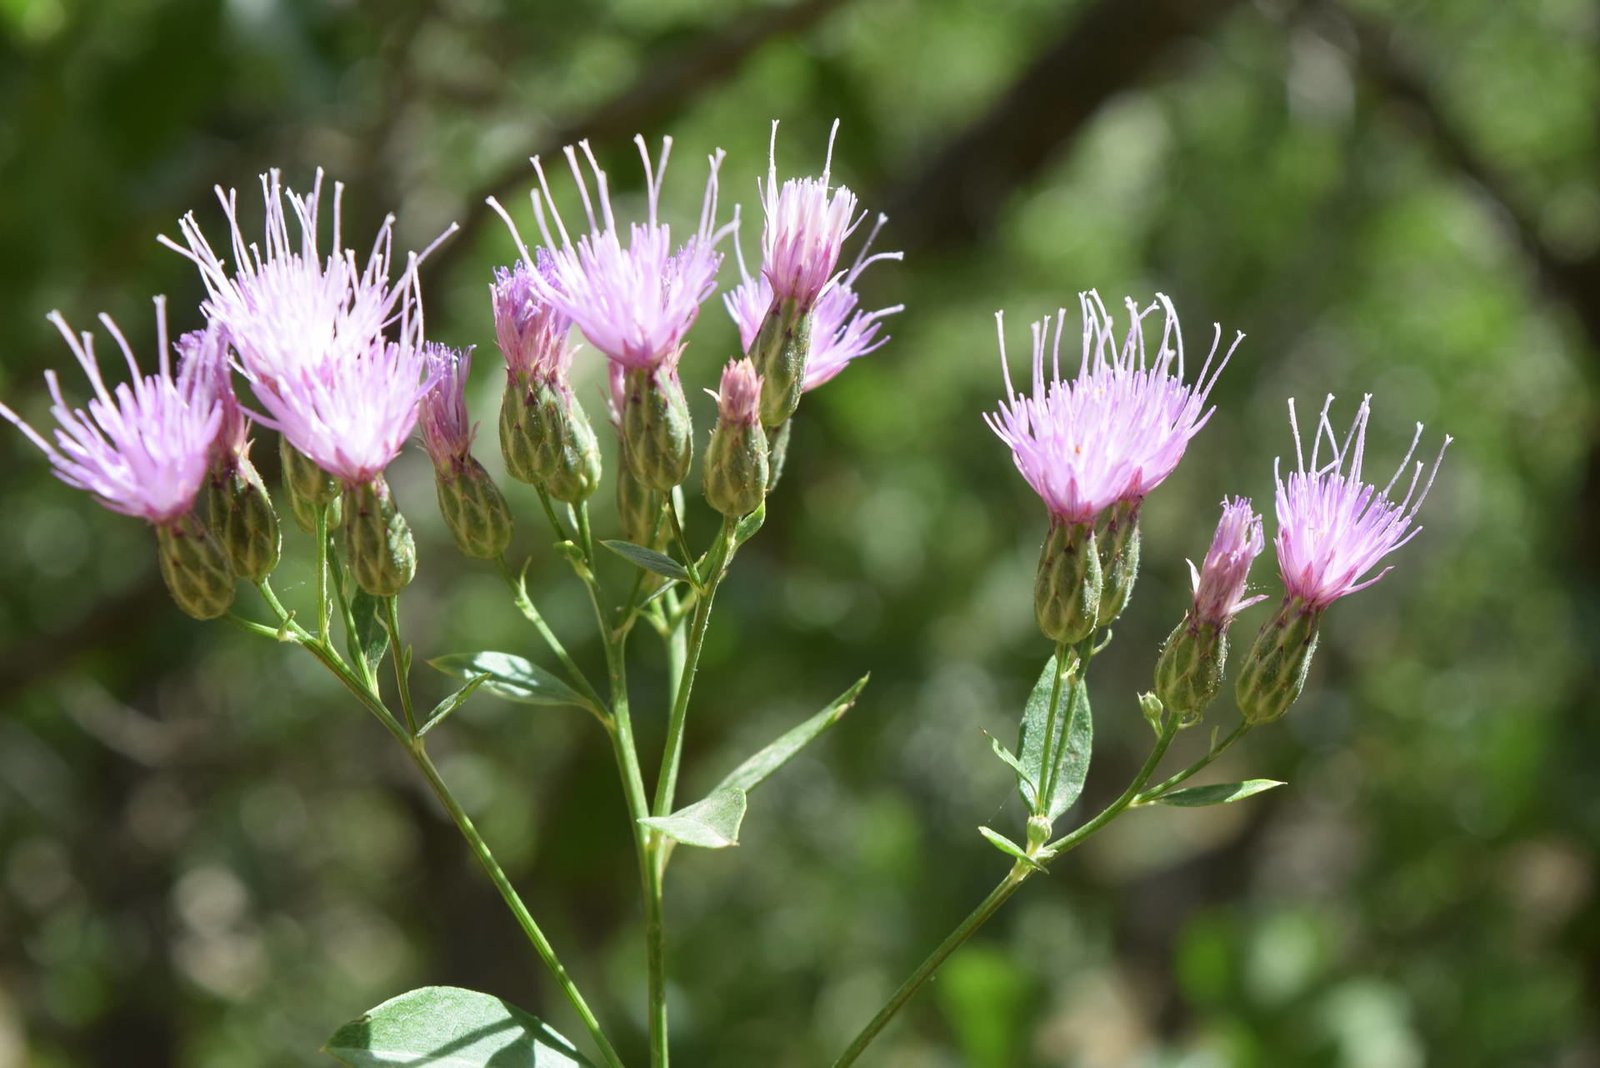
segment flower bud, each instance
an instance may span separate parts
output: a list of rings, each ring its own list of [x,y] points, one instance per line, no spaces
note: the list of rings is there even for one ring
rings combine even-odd
[[[474,457],[468,455],[459,459],[446,468],[436,468],[436,489],[441,512],[458,548],[468,556],[480,559],[495,559],[505,551],[511,539],[512,521],[506,499],[487,471]]]
[[[749,355],[762,378],[761,423],[772,429],[786,422],[796,410],[803,391],[806,365],[811,345],[812,315],[792,299],[779,299],[774,301],[750,347]]]
[[[1085,640],[1094,630],[1097,623],[1103,580],[1093,527],[1089,524],[1073,523],[1053,517],[1040,557],[1035,586],[1036,617],[1043,633],[1054,641],[1071,643]]]
[[[222,548],[193,513],[156,527],[160,570],[173,600],[189,616],[201,620],[217,618],[227,611],[234,598],[235,584]]]
[[[761,380],[749,359],[729,362],[723,373],[718,397],[718,421],[711,436],[704,467],[704,495],[715,510],[731,519],[741,518],[755,509],[764,499],[769,477],[768,442],[760,421]]]
[[[330,530],[338,526],[340,519],[339,493],[338,484],[309,458],[289,444],[288,439],[280,437],[280,458],[283,482],[290,504],[290,510],[301,529],[309,533],[316,532],[317,508],[329,504],[327,525]]]
[[[1190,613],[1168,637],[1162,649],[1155,671],[1155,693],[1165,708],[1177,715],[1181,726],[1188,726],[1198,721],[1219,690],[1223,675],[1228,648],[1225,626],[1198,621]]]
[[[385,480],[380,476],[371,481],[348,487],[343,490],[344,544],[347,566],[360,589],[374,597],[387,597],[397,595],[414,577],[416,565],[414,541],[408,524],[395,505]]]
[[[1237,702],[1244,720],[1252,726],[1271,722],[1283,716],[1301,693],[1317,643],[1322,611],[1297,598],[1288,597],[1272,619],[1263,626],[1244,664],[1236,685]]]
[[[689,471],[692,455],[692,428],[687,403],[675,371],[670,369],[630,369],[625,374],[622,420],[622,439],[628,465],[641,483],[650,489],[666,491],[683,482]]]
[[[562,384],[532,380],[523,386],[514,375],[509,381],[501,407],[500,428],[501,445],[509,473],[518,480],[541,487],[555,499],[575,504],[589,498],[601,481],[601,460],[597,439],[581,405]]]
[[[269,495],[258,473],[248,458],[240,454],[230,465],[214,470],[209,482],[208,505],[209,526],[234,575],[256,584],[265,580],[278,563],[281,549],[281,534],[276,514]]]
[[[1103,562],[1103,585],[1098,613],[1098,626],[1107,627],[1118,618],[1128,603],[1137,577],[1140,559],[1139,500],[1118,502],[1110,509],[1104,537],[1101,541]]]

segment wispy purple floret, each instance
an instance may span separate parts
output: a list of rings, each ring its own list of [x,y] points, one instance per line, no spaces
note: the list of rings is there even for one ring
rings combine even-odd
[[[1214,411],[1205,402],[1243,334],[1217,359],[1222,331],[1217,326],[1212,348],[1194,384],[1185,385],[1182,337],[1175,309],[1164,295],[1142,310],[1129,299],[1130,326],[1119,349],[1110,316],[1095,291],[1079,294],[1084,323],[1083,351],[1077,376],[1065,382],[1061,379],[1060,348],[1066,310],[1059,311],[1053,323],[1048,318],[1033,324],[1032,395],[1016,393],[1006,360],[1002,314],[997,314],[1002,361],[1006,369],[1008,396],[995,413],[984,416],[992,429],[1012,449],[1015,465],[1052,514],[1070,523],[1089,523],[1113,503],[1137,503],[1177,468],[1189,442]],[[1166,312],[1159,352],[1151,359],[1146,350],[1142,321],[1159,306]]]
[[[231,472],[247,450],[249,421],[237,398],[233,385],[230,347],[223,329],[215,323],[209,323],[204,329],[187,332],[178,338],[175,345],[179,358],[179,374],[195,376],[197,390],[214,401],[222,413],[212,452],[213,465]]]
[[[492,288],[493,312],[497,342],[506,360],[508,374],[566,389],[573,350],[567,339],[573,320],[541,297],[535,285],[535,273],[552,285],[553,264],[551,255],[543,248],[537,251],[536,267],[530,268],[526,262],[519,261],[511,268],[497,268]]]
[[[477,428],[470,421],[466,405],[465,393],[471,370],[472,346],[459,350],[429,342],[422,348],[428,365],[432,386],[422,400],[419,424],[424,445],[435,467],[449,470],[467,457]]]
[[[1263,522],[1247,498],[1223,499],[1222,515],[1202,566],[1198,569],[1190,562],[1194,599],[1194,616],[1198,621],[1225,628],[1235,615],[1264,599],[1264,595],[1245,597],[1245,591],[1251,565],[1264,548]]]
[[[531,194],[536,218],[550,257],[550,275],[531,275],[538,296],[575,322],[592,345],[612,361],[631,369],[675,371],[685,337],[697,317],[700,306],[713,292],[721,258],[715,246],[737,226],[737,211],[732,222],[719,228],[715,222],[721,150],[709,157],[710,171],[697,230],[674,250],[669,225],[658,220],[661,185],[670,153],[671,138],[664,138],[660,158],[652,165],[643,136],[635,138],[645,170],[648,211],[647,222],[630,224],[626,246],[614,217],[607,178],[586,141],[579,144],[597,185],[597,198],[592,198],[573,146],[564,150],[584,204],[590,231],[573,241],[555,206],[540,160],[533,159],[540,187]],[[490,203],[511,229],[526,262],[532,258],[508,214],[492,197]]]
[[[1425,483],[1420,480],[1426,464],[1412,461],[1424,427],[1418,423],[1411,445],[1392,478],[1382,489],[1361,480],[1365,438],[1370,412],[1370,394],[1364,398],[1342,444],[1333,431],[1328,413],[1334,398],[1329,395],[1321,411],[1308,467],[1292,398],[1289,403],[1291,426],[1295,434],[1298,470],[1286,476],[1277,473],[1276,512],[1279,527],[1275,545],[1281,574],[1289,595],[1317,610],[1379,581],[1391,568],[1366,577],[1384,558],[1408,542],[1423,528],[1414,524],[1421,505],[1431,487],[1451,437],[1446,436]],[[1410,467],[1412,473],[1404,497],[1395,502],[1388,496]],[[1324,463],[1319,460],[1324,440],[1333,456]]]
[[[1,403],[0,416],[19,428],[49,459],[58,478],[69,485],[88,491],[108,509],[163,525],[178,521],[190,511],[208,473],[212,445],[222,421],[221,408],[196,375],[185,368],[173,377],[164,303],[157,299],[159,371],[143,376],[124,335],[106,314],[99,320],[120,347],[132,379],[109,389],[102,377],[89,332],[75,335],[58,311],[49,316],[89,379],[95,394],[84,408],[72,408],[65,399],[54,370],[45,375],[52,401],[51,413],[57,422],[54,445]]]
[[[830,132],[824,167],[820,177],[792,178],[779,185],[775,158],[778,121],[773,121],[769,153],[769,173],[761,191],[764,214],[762,275],[778,298],[794,301],[802,314],[812,308],[834,275],[845,238],[861,220],[856,214],[857,198],[847,187],[837,186],[830,195],[831,155],[839,124],[836,119]]]
[[[233,272],[208,244],[192,212],[180,220],[184,246],[163,237],[162,241],[197,265],[208,294],[203,310],[224,329],[264,414],[260,421],[280,431],[294,447],[348,486],[371,481],[396,457],[415,424],[419,402],[428,386],[421,346],[422,318],[416,254],[409,255],[401,277],[391,281],[393,216],[386,218],[363,266],[353,250],[341,249],[340,204],[342,185],[334,184],[333,251],[324,259],[318,251],[318,222],[323,176],[319,169],[311,193],[303,197],[284,185],[275,169],[261,178],[266,218],[264,247],[247,242],[239,225],[236,192],[216,190],[230,226]],[[296,218],[298,238],[290,234],[290,214]]]

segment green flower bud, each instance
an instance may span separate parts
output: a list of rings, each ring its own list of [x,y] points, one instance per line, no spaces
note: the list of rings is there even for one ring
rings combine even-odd
[[[739,519],[753,511],[764,500],[769,476],[768,442],[759,418],[761,382],[749,359],[730,361],[723,373],[718,396],[718,421],[713,431],[704,466],[704,495],[715,510],[730,519]]]
[[[156,528],[160,570],[173,600],[189,616],[201,620],[217,618],[227,611],[234,598],[235,582],[222,549],[197,517],[191,514]]]
[[[1199,720],[1220,689],[1228,650],[1225,627],[1199,621],[1190,612],[1168,637],[1162,649],[1155,671],[1155,693],[1165,708],[1177,715],[1181,726],[1189,726]]]
[[[652,490],[666,491],[683,482],[689,471],[692,458],[692,428],[687,403],[675,372],[668,370],[628,370],[624,380],[624,400],[621,431],[626,461],[639,481]]]
[[[480,559],[495,559],[505,551],[511,539],[512,521],[505,497],[483,466],[472,456],[466,455],[441,468],[436,468],[436,489],[441,512],[458,548],[468,556]]]
[[[579,503],[593,494],[601,481],[601,459],[596,437],[581,405],[562,385],[512,376],[509,380],[500,413],[500,441],[509,474],[517,480],[541,487],[554,498],[568,503]]]
[[[762,378],[761,421],[766,427],[775,428],[787,421],[797,409],[803,390],[805,371],[811,345],[812,314],[802,313],[796,300],[786,299],[774,303],[751,346],[749,355]]]
[[[281,535],[277,517],[269,495],[257,471],[246,457],[240,456],[230,470],[220,469],[213,471],[208,490],[208,512],[210,528],[234,575],[256,584],[266,579],[280,559]]]
[[[1098,626],[1107,627],[1118,618],[1128,603],[1137,577],[1140,559],[1139,501],[1118,503],[1109,510],[1104,536],[1100,540],[1103,569],[1103,583],[1098,614]]]
[[[380,476],[368,483],[345,488],[343,493],[344,543],[347,566],[360,589],[374,597],[387,597],[397,595],[414,577],[416,565],[414,541],[408,524],[395,505],[385,480]]]
[[[1052,517],[1049,531],[1040,556],[1035,585],[1036,618],[1043,633],[1054,641],[1072,643],[1082,641],[1091,635],[1096,627],[1102,587],[1102,572],[1092,525],[1071,523]]]
[[[1302,691],[1317,644],[1322,610],[1309,607],[1303,600],[1287,597],[1275,616],[1263,626],[1244,664],[1236,685],[1237,702],[1245,722],[1255,725],[1271,722],[1284,715]]]
[[[340,522],[340,500],[338,484],[309,458],[297,450],[284,438],[280,436],[280,457],[283,483],[290,503],[290,510],[300,528],[309,533],[316,533],[318,507],[329,504],[327,528],[334,529]]]

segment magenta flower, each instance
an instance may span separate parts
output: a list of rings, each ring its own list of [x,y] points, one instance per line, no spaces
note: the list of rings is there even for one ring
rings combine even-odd
[[[99,319],[120,348],[133,378],[109,390],[101,374],[89,332],[75,335],[58,311],[48,316],[66,341],[95,390],[85,409],[69,407],[54,370],[44,375],[53,401],[51,412],[58,424],[53,445],[8,407],[0,403],[0,415],[18,428],[49,458],[57,477],[69,485],[90,492],[106,507],[121,514],[139,517],[159,526],[174,523],[189,513],[207,476],[212,446],[222,421],[222,410],[195,370],[185,367],[173,378],[164,302],[157,298],[159,366],[157,374],[142,375],[125,336],[106,314]]]
[[[1194,594],[1194,616],[1199,622],[1225,628],[1239,612],[1265,599],[1264,595],[1244,597],[1250,566],[1264,548],[1262,521],[1247,498],[1223,499],[1222,515],[1201,569],[1189,562]]]
[[[840,124],[835,120],[830,134],[824,168],[820,177],[788,179],[779,187],[775,157],[778,122],[773,121],[769,153],[769,170],[765,186],[761,190],[764,214],[762,275],[778,299],[795,301],[801,314],[811,309],[834,275],[844,240],[861,220],[856,216],[857,198],[847,187],[839,186],[829,195],[832,146]]]
[[[1277,473],[1276,512],[1279,527],[1275,544],[1280,570],[1289,596],[1304,601],[1313,612],[1325,608],[1336,600],[1374,584],[1390,571],[1388,566],[1374,576],[1366,577],[1380,561],[1412,539],[1422,528],[1413,523],[1430,488],[1452,437],[1446,436],[1427,480],[1417,492],[1425,464],[1417,460],[1404,497],[1396,503],[1388,496],[1411,463],[1424,427],[1419,423],[1408,451],[1384,489],[1362,481],[1364,442],[1370,411],[1370,394],[1364,398],[1342,445],[1335,435],[1327,414],[1334,398],[1330,394],[1321,412],[1308,470],[1292,398],[1289,403],[1291,425],[1296,438],[1298,470],[1286,478]],[[1333,456],[1319,465],[1320,447],[1325,439]]]
[[[421,346],[422,320],[416,254],[410,255],[398,280],[391,281],[393,216],[384,221],[364,266],[352,250],[340,249],[340,184],[334,187],[333,251],[324,260],[317,249],[322,176],[319,169],[311,194],[303,197],[283,185],[275,169],[261,177],[266,216],[264,248],[247,242],[238,223],[236,192],[216,190],[229,222],[234,263],[232,273],[207,242],[191,212],[179,224],[187,245],[161,240],[197,265],[209,296],[202,309],[223,328],[265,414],[257,419],[282,433],[294,447],[348,486],[372,481],[396,457],[415,424],[420,400],[429,386]],[[299,237],[291,236],[288,218],[293,213]],[[425,255],[453,230],[453,226],[421,255]],[[397,339],[385,337],[392,327]]]
[[[213,464],[228,471],[235,469],[248,446],[249,421],[236,396],[233,385],[230,347],[220,326],[213,322],[204,329],[188,332],[177,338],[175,349],[179,356],[179,376],[192,375],[196,380],[196,388],[214,400],[221,413],[219,428],[212,449]]]
[[[433,342],[422,346],[432,385],[422,400],[419,421],[424,446],[436,468],[449,469],[460,464],[468,455],[476,430],[468,415],[465,394],[471,368],[472,346],[460,351]]]
[[[746,359],[730,360],[723,370],[718,391],[712,395],[718,400],[719,425],[752,427],[758,424],[761,390],[761,379],[750,360]]]
[[[665,137],[659,160],[652,166],[643,137],[634,138],[644,164],[648,210],[647,222],[631,224],[625,246],[612,211],[607,177],[585,141],[579,144],[596,181],[599,216],[573,147],[564,150],[584,203],[590,230],[574,242],[557,211],[541,163],[533,160],[541,187],[532,194],[534,210],[545,245],[551,249],[549,273],[530,274],[536,296],[577,324],[587,339],[609,359],[630,369],[675,371],[685,337],[698,315],[700,305],[713,293],[721,256],[714,247],[737,226],[738,216],[719,229],[715,223],[721,149],[709,158],[710,171],[697,230],[674,251],[669,226],[657,219],[661,187],[672,141]],[[526,262],[533,260],[508,214],[492,197],[490,203],[509,226]]]
[[[1077,376],[1068,381],[1061,380],[1060,351],[1065,309],[1055,316],[1053,343],[1049,318],[1033,324],[1033,394],[1017,394],[1005,355],[1003,317],[997,314],[1003,364],[1006,368],[1008,395],[997,412],[984,416],[993,431],[1011,448],[1016,466],[1053,515],[1072,523],[1090,523],[1109,506],[1121,502],[1136,504],[1175,469],[1190,441],[1215,410],[1205,406],[1209,393],[1243,335],[1217,360],[1220,326],[1195,384],[1185,385],[1183,347],[1176,311],[1165,296],[1157,294],[1166,315],[1160,350],[1152,360],[1147,354],[1142,321],[1157,305],[1140,310],[1129,300],[1130,326],[1119,350],[1110,318],[1096,292],[1079,295],[1085,325],[1083,351]],[[1050,378],[1046,379],[1046,348],[1050,348]]]
[[[572,322],[568,316],[541,298],[535,286],[534,277],[536,272],[548,283],[552,279],[553,265],[549,252],[539,249],[534,270],[520,260],[511,269],[497,268],[491,289],[496,337],[511,376],[529,379],[566,389],[573,350],[567,339]]]

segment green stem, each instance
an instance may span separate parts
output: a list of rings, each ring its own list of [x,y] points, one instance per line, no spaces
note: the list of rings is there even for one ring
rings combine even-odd
[[[899,1011],[933,975],[948,957],[983,926],[1033,873],[1033,869],[1018,861],[999,884],[988,895],[906,980],[834,1063],[833,1068],[845,1068],[853,1063]]]
[[[392,660],[406,726],[411,735],[415,736],[418,730],[409,683],[410,656],[402,641],[398,615],[397,596],[383,598],[385,607],[385,622],[389,632]]]
[[[1249,731],[1251,725],[1242,720],[1223,740],[1212,747],[1205,756],[1162,782],[1140,793],[1134,801],[1135,805],[1144,804],[1162,795],[1206,768]]]
[[[1114,819],[1132,804],[1162,759],[1178,730],[1177,717],[1169,717],[1163,724],[1155,745],[1143,765],[1123,793],[1094,817],[1071,832],[1041,850],[1039,860],[1043,864],[1074,848]]]
[[[525,584],[520,576],[514,576],[505,558],[502,554],[497,561],[503,578],[512,593],[515,605],[522,614],[533,626],[542,639],[562,664],[570,682],[578,692],[593,703],[597,709],[606,710],[606,704],[542,616],[526,593]]]
[[[325,502],[316,506],[316,536],[318,548],[316,593],[317,599],[318,638],[324,644],[328,643],[330,626],[328,597],[327,593],[329,572],[329,530],[328,515],[331,503]]]
[[[1055,771],[1052,749],[1056,731],[1063,678],[1066,671],[1066,656],[1069,644],[1060,640],[1056,645],[1055,662],[1056,668],[1053,680],[1044,736],[1040,754],[1041,781],[1037,785],[1035,800],[1035,816],[1048,813],[1054,783]]]

